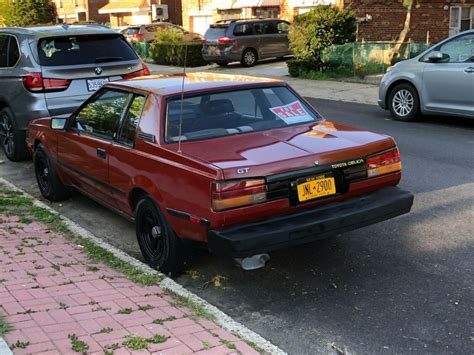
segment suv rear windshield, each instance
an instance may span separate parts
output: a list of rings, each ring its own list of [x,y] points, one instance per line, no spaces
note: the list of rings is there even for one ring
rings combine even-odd
[[[38,43],[38,49],[40,64],[43,66],[60,66],[90,64],[117,61],[127,61],[139,59],[134,51],[127,43],[123,37],[119,35],[84,35],[82,36],[77,36],[59,37],[40,39]]]
[[[211,93],[187,97],[181,102],[181,98],[173,98],[168,100],[166,116],[166,142],[172,143],[179,141],[180,123],[181,119],[181,140],[201,140],[256,131],[268,130],[293,125],[317,121],[321,118],[309,107],[287,88],[278,87],[253,88]]]
[[[204,36],[206,40],[215,40],[226,36],[226,31],[227,33],[228,26],[221,26],[217,27],[211,27],[206,31]]]
[[[129,36],[139,33],[140,29],[139,27],[129,27],[131,28],[127,28],[125,32],[125,35],[129,35]]]

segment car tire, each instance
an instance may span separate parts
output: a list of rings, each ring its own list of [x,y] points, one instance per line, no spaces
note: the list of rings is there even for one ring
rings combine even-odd
[[[34,153],[33,158],[36,179],[37,181],[38,187],[43,197],[50,201],[55,202],[67,199],[70,195],[70,189],[63,184],[52,165],[47,153],[43,145],[39,144]]]
[[[8,159],[15,162],[30,159],[26,144],[26,131],[17,129],[12,111],[8,108],[5,108],[0,111],[0,142],[5,155]]]
[[[244,51],[242,55],[241,62],[242,66],[246,67],[250,67],[256,64],[258,57],[257,52],[253,49],[249,48]]]
[[[229,63],[230,62],[222,61],[217,61],[216,64],[222,67],[224,67],[228,65]]]
[[[393,118],[398,121],[408,122],[416,120],[419,115],[420,107],[419,100],[419,96],[417,91],[413,85],[407,83],[403,83],[394,87],[391,91],[389,97],[388,103],[389,109]]]
[[[143,256],[148,264],[152,267],[166,274],[177,274],[183,271],[190,259],[191,253],[191,249],[179,238],[176,235],[161,212],[159,207],[150,196],[146,196],[138,202],[135,213],[136,233],[139,246]]]

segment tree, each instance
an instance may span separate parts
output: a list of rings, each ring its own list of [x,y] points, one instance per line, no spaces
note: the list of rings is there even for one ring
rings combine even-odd
[[[50,1],[51,0],[0,0],[0,9],[4,18],[3,20],[6,26],[14,26],[21,27],[53,23],[55,18],[54,8]]]
[[[347,9],[340,9],[335,7],[321,5],[304,14],[296,16],[290,30],[289,35],[290,47],[294,54],[296,60],[308,62],[312,62],[314,66],[319,67],[322,63],[321,55],[324,49],[335,44],[343,44],[354,40],[354,36],[356,25],[356,18],[355,13]]]
[[[414,0],[403,0],[403,4],[407,9],[407,11],[405,19],[404,26],[400,34],[393,50],[392,53],[391,60],[395,57],[400,55],[400,51],[405,41],[407,36],[410,31],[410,27],[411,21],[412,11],[414,4]],[[417,2],[416,8],[417,8],[421,7],[420,6]]]

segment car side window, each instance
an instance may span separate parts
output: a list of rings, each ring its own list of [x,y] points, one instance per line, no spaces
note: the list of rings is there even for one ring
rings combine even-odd
[[[114,137],[118,127],[120,119],[129,99],[132,94],[130,93],[112,90],[105,90],[89,102],[76,114],[75,120],[73,126],[75,128],[80,132],[90,134],[106,140],[112,140]]]
[[[12,67],[15,66],[18,61],[20,57],[20,54],[18,45],[17,40],[13,37],[11,37],[9,42],[8,61],[8,67]]]
[[[246,23],[242,24],[239,24],[235,26],[233,34],[236,36],[241,36],[252,35],[253,33],[253,28],[252,24]]]
[[[4,35],[0,35],[0,68],[3,68],[8,67],[8,50],[9,36]]]
[[[277,24],[277,32],[280,34],[288,34],[289,30],[289,23],[283,21],[279,21]]]
[[[257,34],[261,34],[259,35],[268,34],[275,34],[276,32],[275,27],[273,22],[264,22],[260,23],[256,23],[254,26],[256,35]]]
[[[474,34],[466,34],[468,35],[461,36],[449,41],[442,44],[434,49],[435,51],[439,51],[448,56],[450,56],[441,62],[448,63],[459,63],[474,62]]]
[[[117,141],[128,146],[133,146],[135,139],[136,131],[143,109],[146,99],[144,96],[139,95],[135,95],[131,103],[127,112]]]

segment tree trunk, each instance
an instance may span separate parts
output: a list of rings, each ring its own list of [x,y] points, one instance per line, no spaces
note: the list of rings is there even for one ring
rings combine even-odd
[[[414,0],[409,0],[407,6],[407,12],[403,29],[400,33],[399,37],[392,52],[391,59],[397,55],[398,55],[402,46],[405,41],[408,34],[410,30],[411,17]]]

